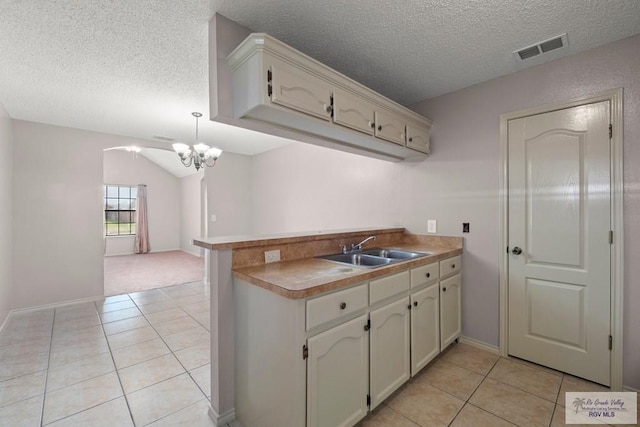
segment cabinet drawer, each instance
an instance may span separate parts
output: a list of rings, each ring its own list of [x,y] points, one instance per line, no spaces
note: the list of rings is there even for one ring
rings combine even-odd
[[[371,281],[370,284],[370,304],[372,305],[378,302],[408,290],[410,287],[410,275],[408,270],[394,275]]]
[[[368,303],[368,288],[366,283],[358,286],[309,300],[306,303],[306,330],[309,330],[317,326],[367,307]]]
[[[416,268],[411,270],[411,289],[421,286],[421,285],[437,281],[439,278],[439,263],[436,262],[431,264]]]
[[[461,268],[461,256],[457,256],[455,257],[449,258],[445,260],[440,261],[440,277],[443,278],[459,272]]]

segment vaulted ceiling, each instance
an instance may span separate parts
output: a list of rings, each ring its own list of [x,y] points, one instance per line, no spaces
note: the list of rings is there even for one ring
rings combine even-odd
[[[268,33],[396,101],[407,105],[577,52],[640,33],[640,2],[636,0],[506,0],[481,1],[459,0],[259,0],[112,0],[108,1],[30,0],[0,0],[0,100],[13,118],[148,139],[158,135],[192,142],[194,135],[193,111],[208,113],[208,20],[217,12],[253,30]],[[283,139],[237,130],[221,124],[203,121],[200,130],[201,140],[229,151],[252,155],[286,143]],[[569,46],[520,62],[512,52],[566,32]]]

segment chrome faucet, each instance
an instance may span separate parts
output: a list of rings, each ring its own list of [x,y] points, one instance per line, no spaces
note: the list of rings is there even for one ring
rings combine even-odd
[[[359,243],[357,244],[352,244],[351,247],[351,252],[360,251],[363,249],[363,245],[367,242],[371,240],[375,240],[376,238],[375,234],[374,236],[370,236],[365,239]]]

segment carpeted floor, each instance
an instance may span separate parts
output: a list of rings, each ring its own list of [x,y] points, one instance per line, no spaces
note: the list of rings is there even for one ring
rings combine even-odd
[[[104,290],[106,296],[115,295],[162,287],[170,285],[201,281],[204,275],[204,258],[195,256],[182,251],[169,251],[153,253],[118,256],[110,256],[104,257]]]

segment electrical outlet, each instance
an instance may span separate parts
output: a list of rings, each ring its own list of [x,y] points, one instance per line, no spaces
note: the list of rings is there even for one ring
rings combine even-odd
[[[435,220],[428,220],[427,225],[427,232],[433,234],[437,232],[437,221]]]
[[[470,231],[470,223],[463,223],[463,228],[462,232],[465,233],[469,233]]]
[[[264,254],[265,259],[265,263],[269,263],[276,262],[280,261],[280,250],[273,250],[271,251],[265,251]]]

